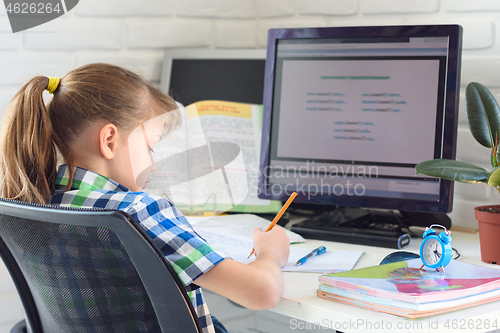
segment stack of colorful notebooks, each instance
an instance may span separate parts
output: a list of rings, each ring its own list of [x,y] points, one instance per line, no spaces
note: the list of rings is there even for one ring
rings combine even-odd
[[[410,260],[338,273],[322,275],[319,279],[321,283],[317,295],[323,298],[399,316],[414,319],[435,315],[500,300],[500,267],[493,268],[482,267],[454,260],[446,267],[444,273],[425,267],[421,270],[422,263],[419,258]]]

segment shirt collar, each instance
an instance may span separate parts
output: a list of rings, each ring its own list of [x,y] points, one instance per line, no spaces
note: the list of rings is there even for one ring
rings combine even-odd
[[[126,187],[107,177],[83,168],[75,167],[74,172],[73,180],[71,185],[71,189],[81,190],[80,189],[98,190],[121,191],[130,191]],[[61,165],[57,174],[55,184],[58,190],[67,186],[70,177],[67,165]]]

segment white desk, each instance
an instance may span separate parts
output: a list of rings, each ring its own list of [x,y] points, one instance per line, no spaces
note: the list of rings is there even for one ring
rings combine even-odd
[[[316,328],[322,324],[327,327],[345,332],[475,332],[488,332],[496,329],[493,327],[485,328],[487,319],[490,324],[496,320],[500,331],[500,301],[440,315],[416,320],[412,320],[344,304],[320,298],[315,295],[319,285],[318,278],[320,274],[308,273],[286,272],[284,294],[279,304],[271,311],[304,321],[317,323]],[[388,254],[397,250],[391,249],[313,240],[309,240],[304,244],[291,245],[312,248],[325,244],[328,250],[360,250],[365,252],[357,264],[355,268],[361,268],[376,265]],[[487,267],[494,267],[500,269],[500,266],[486,264],[480,261],[479,235],[460,232],[452,230],[453,245],[461,254],[459,260]],[[417,253],[422,239],[412,239],[412,243],[404,250]],[[291,328],[294,328],[296,321],[291,321]],[[449,328],[444,325],[448,324]]]

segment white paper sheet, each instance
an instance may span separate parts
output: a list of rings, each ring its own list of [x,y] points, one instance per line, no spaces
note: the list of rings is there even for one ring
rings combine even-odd
[[[253,214],[230,214],[232,215],[210,216],[185,216],[193,226],[196,231],[203,237],[207,236],[206,240],[211,239],[217,239],[222,243],[225,238],[231,245],[233,239],[236,240],[246,241],[253,244],[253,232],[255,228],[260,228],[265,231],[271,222],[268,220]],[[286,230],[288,236],[289,236],[291,243],[302,243],[307,241],[302,236],[289,230]],[[250,253],[252,247],[250,247]]]
[[[196,232],[200,234],[210,245],[226,254],[236,261],[247,264],[255,260],[255,255],[247,259],[253,247],[253,230],[258,227],[265,231],[270,222],[267,220],[251,214],[237,214],[233,215],[209,217],[186,217],[193,226]],[[326,253],[308,259],[306,263],[300,266],[295,265],[297,261],[308,253],[314,248],[305,248],[291,245],[288,263],[283,267],[283,271],[322,272],[337,272],[351,270],[363,253],[362,251],[328,251],[328,247]],[[301,236],[288,230],[286,231],[292,242],[306,242]]]
[[[296,247],[292,245],[290,250],[290,256],[287,265],[283,267],[283,271],[295,271],[310,272],[331,273],[352,270],[354,266],[364,252],[360,251],[327,251],[323,254],[309,258],[304,265],[296,266],[296,262],[301,258],[313,250],[308,248]]]

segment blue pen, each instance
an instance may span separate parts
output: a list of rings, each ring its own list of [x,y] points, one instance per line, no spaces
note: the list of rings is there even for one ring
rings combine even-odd
[[[296,266],[298,266],[304,264],[310,257],[322,254],[326,252],[326,248],[323,246],[319,246],[321,247],[316,248],[306,255],[298,260],[296,264]]]

